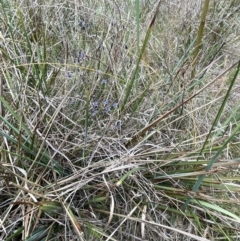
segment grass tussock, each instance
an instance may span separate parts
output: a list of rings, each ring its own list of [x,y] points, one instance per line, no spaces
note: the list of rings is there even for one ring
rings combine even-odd
[[[0,30],[0,136],[1,140],[0,151],[0,240],[43,240],[194,240],[240,240],[239,191],[240,116],[239,73],[240,67],[239,36],[239,4],[237,0],[223,1],[136,1],[39,1],[9,1],[1,1]]]

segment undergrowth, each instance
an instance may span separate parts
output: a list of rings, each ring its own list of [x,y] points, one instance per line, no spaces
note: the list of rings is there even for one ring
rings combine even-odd
[[[95,240],[240,240],[240,221],[238,208],[240,187],[239,182],[240,122],[239,107],[239,73],[240,67],[239,54],[239,4],[237,0],[225,1],[129,1],[27,1],[8,1],[1,1],[0,44],[1,69],[0,76],[0,134],[1,138],[0,167],[0,220],[1,240]]]

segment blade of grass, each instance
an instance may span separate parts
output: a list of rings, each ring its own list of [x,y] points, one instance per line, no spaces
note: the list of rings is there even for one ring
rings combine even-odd
[[[83,234],[84,234],[78,221],[74,215],[69,205],[67,203],[66,207],[63,203],[64,210],[65,208],[66,213],[70,220],[75,230],[77,236],[80,241],[84,241],[85,240],[83,236]]]
[[[219,206],[215,204],[209,203],[204,201],[198,200],[191,200],[192,203],[198,203],[206,208],[211,209],[224,214],[232,218],[238,222],[240,222],[240,218],[236,215],[230,212],[225,209],[224,209]]]
[[[89,118],[90,102],[90,93],[88,90],[86,93],[86,98],[85,115],[85,129],[84,142],[84,146],[82,154],[83,162],[83,166],[86,166],[85,157],[86,159],[86,150],[88,135],[89,122]]]
[[[116,184],[116,186],[118,186],[122,185],[123,182],[133,173],[139,170],[141,170],[141,168],[135,168],[131,170],[126,173]]]
[[[137,62],[132,78],[131,78],[127,87],[126,92],[121,109],[122,115],[123,113],[123,111],[128,100],[133,87],[134,81],[136,80],[136,76],[138,72],[140,62],[144,53],[146,49],[146,47],[150,38],[152,29],[155,23],[157,15],[158,14],[161,2],[161,0],[158,3],[156,11],[146,33],[145,38],[143,42],[143,45],[141,49],[140,54],[138,58]]]
[[[196,46],[194,51],[193,60],[192,66],[191,79],[194,79],[195,77],[196,66],[197,60],[199,53],[199,52],[201,45],[203,34],[203,32],[206,20],[206,17],[208,10],[210,0],[205,0],[204,3],[203,11],[202,12],[200,25],[198,31],[197,39],[196,42]]]
[[[36,241],[44,239],[45,236],[46,238],[48,231],[48,226],[45,226],[41,227],[34,231],[31,236],[26,238],[25,241]]]
[[[6,241],[19,240],[17,237],[21,235],[24,229],[24,227],[20,227],[16,230],[15,230],[13,234],[6,238]]]
[[[137,56],[139,56],[140,52],[140,5],[139,0],[135,0],[136,17],[136,30],[137,44],[136,48],[137,52]],[[136,77],[136,91],[138,91],[138,81],[139,75],[137,70]]]

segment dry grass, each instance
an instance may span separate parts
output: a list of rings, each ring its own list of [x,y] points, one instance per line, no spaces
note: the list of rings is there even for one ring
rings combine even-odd
[[[196,44],[203,7],[201,1],[161,1],[159,6],[153,1],[141,1],[139,10],[137,1],[104,1],[40,1],[8,1],[1,4],[0,56],[1,60],[0,134],[2,142],[0,148],[0,179],[1,183],[0,212],[0,240],[130,240],[239,240],[239,211],[236,205],[239,201],[239,121],[239,35],[239,5],[237,1],[212,1],[209,5],[200,48],[195,59]]]

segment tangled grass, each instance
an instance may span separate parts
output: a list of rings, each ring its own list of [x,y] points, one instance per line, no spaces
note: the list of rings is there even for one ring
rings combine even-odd
[[[239,195],[240,114],[239,73],[240,65],[239,30],[239,4],[237,0],[223,1],[143,1],[44,1],[8,1],[1,1],[0,55],[1,61],[0,84],[0,134],[1,138],[0,161],[0,240],[41,240],[188,240],[240,240]]]

